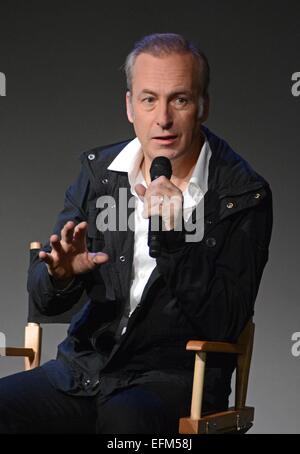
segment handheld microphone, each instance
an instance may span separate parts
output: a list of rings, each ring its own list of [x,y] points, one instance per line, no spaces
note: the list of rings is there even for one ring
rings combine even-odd
[[[162,219],[160,215],[150,216],[149,222],[148,239],[149,255],[154,258],[159,257],[161,253],[161,247],[160,232],[162,228]],[[167,158],[163,156],[160,156],[153,159],[150,169],[151,182],[161,176],[165,176],[166,178],[170,179],[172,174],[172,170],[171,161]],[[159,229],[152,229],[154,224]]]

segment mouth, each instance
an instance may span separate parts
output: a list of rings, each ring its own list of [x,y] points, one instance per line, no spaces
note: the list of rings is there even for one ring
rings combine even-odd
[[[173,143],[177,140],[178,136],[176,135],[166,135],[164,136],[157,136],[152,138],[156,143],[168,145]]]

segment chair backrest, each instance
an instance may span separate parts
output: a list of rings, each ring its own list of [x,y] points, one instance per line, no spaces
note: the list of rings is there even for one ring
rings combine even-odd
[[[84,291],[83,294],[76,304],[69,310],[61,314],[48,316],[49,315],[42,314],[32,298],[31,294],[28,295],[28,322],[25,328],[25,338],[24,347],[20,348],[11,348],[7,349],[7,356],[24,356],[25,362],[25,370],[29,370],[39,366],[40,365],[42,345],[42,328],[39,324],[48,324],[52,323],[65,324],[69,324],[74,314],[78,312],[86,302],[86,294]],[[42,247],[41,242],[30,242],[30,266],[38,259],[39,261],[38,254]]]

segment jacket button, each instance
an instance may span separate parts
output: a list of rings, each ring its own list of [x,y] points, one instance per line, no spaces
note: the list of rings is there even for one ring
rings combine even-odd
[[[108,183],[108,179],[106,178],[104,178],[101,180],[102,184],[107,184]]]
[[[234,203],[232,202],[228,202],[226,205],[227,208],[230,209],[234,207]]]
[[[87,379],[83,380],[83,383],[84,387],[88,387],[89,386],[91,382],[90,379]]]
[[[255,199],[259,199],[261,196],[261,194],[260,193],[256,193],[254,196]]]
[[[125,256],[120,256],[119,258],[121,262],[125,262],[126,259]]]
[[[205,244],[209,247],[214,247],[216,244],[216,239],[213,237],[208,237],[205,242],[207,243]]]
[[[95,154],[92,153],[88,155],[88,159],[90,160],[94,160],[95,158]]]

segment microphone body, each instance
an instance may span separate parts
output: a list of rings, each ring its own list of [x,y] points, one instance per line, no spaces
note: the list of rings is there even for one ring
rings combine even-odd
[[[159,257],[161,253],[161,240],[162,222],[162,218],[158,215],[150,216],[149,220],[148,241],[149,251],[149,255],[154,258]],[[172,174],[172,170],[171,161],[167,158],[163,156],[160,156],[153,159],[150,169],[150,173],[151,181],[155,180],[161,176],[165,176],[166,178],[170,179]]]

